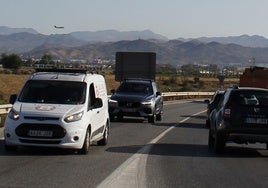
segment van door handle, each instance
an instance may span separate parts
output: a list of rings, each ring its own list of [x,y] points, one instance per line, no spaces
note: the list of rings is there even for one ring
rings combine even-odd
[[[97,115],[99,112],[100,111],[97,111]]]

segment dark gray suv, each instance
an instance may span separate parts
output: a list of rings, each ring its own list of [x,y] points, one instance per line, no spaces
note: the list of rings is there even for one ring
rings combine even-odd
[[[112,95],[109,100],[109,112],[111,120],[116,116],[119,120],[123,120],[123,116],[141,117],[148,118],[149,123],[154,123],[156,119],[158,121],[162,120],[163,106],[163,100],[161,94],[158,90],[155,82],[151,80],[139,79],[127,79],[122,82],[117,90],[112,90]]]
[[[224,95],[218,105],[213,111],[213,116],[211,116],[210,123],[208,142],[209,146],[212,147],[214,146],[216,152],[222,152],[225,146],[226,142],[231,141],[240,144],[255,143],[257,142],[262,143],[266,143],[266,149],[268,149],[268,89],[257,88],[247,87],[233,87],[228,89],[227,89]]]

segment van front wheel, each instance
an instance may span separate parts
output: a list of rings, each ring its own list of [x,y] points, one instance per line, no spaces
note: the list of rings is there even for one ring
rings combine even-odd
[[[103,146],[107,145],[108,141],[109,131],[109,127],[107,122],[107,126],[106,124],[105,129],[103,134],[103,138],[97,142],[98,145]]]
[[[88,154],[90,145],[90,134],[89,129],[87,129],[86,134],[83,145],[83,147],[79,150],[79,154]]]

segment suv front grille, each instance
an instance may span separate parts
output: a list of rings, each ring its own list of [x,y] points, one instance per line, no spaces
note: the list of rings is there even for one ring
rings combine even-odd
[[[119,107],[134,108],[139,108],[140,107],[140,103],[138,102],[133,102],[121,101],[118,103]]]

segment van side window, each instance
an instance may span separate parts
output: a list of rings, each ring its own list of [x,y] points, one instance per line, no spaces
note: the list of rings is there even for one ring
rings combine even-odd
[[[90,86],[89,91],[89,96],[88,109],[90,109],[94,104],[96,99],[95,92],[95,88],[93,82]]]

